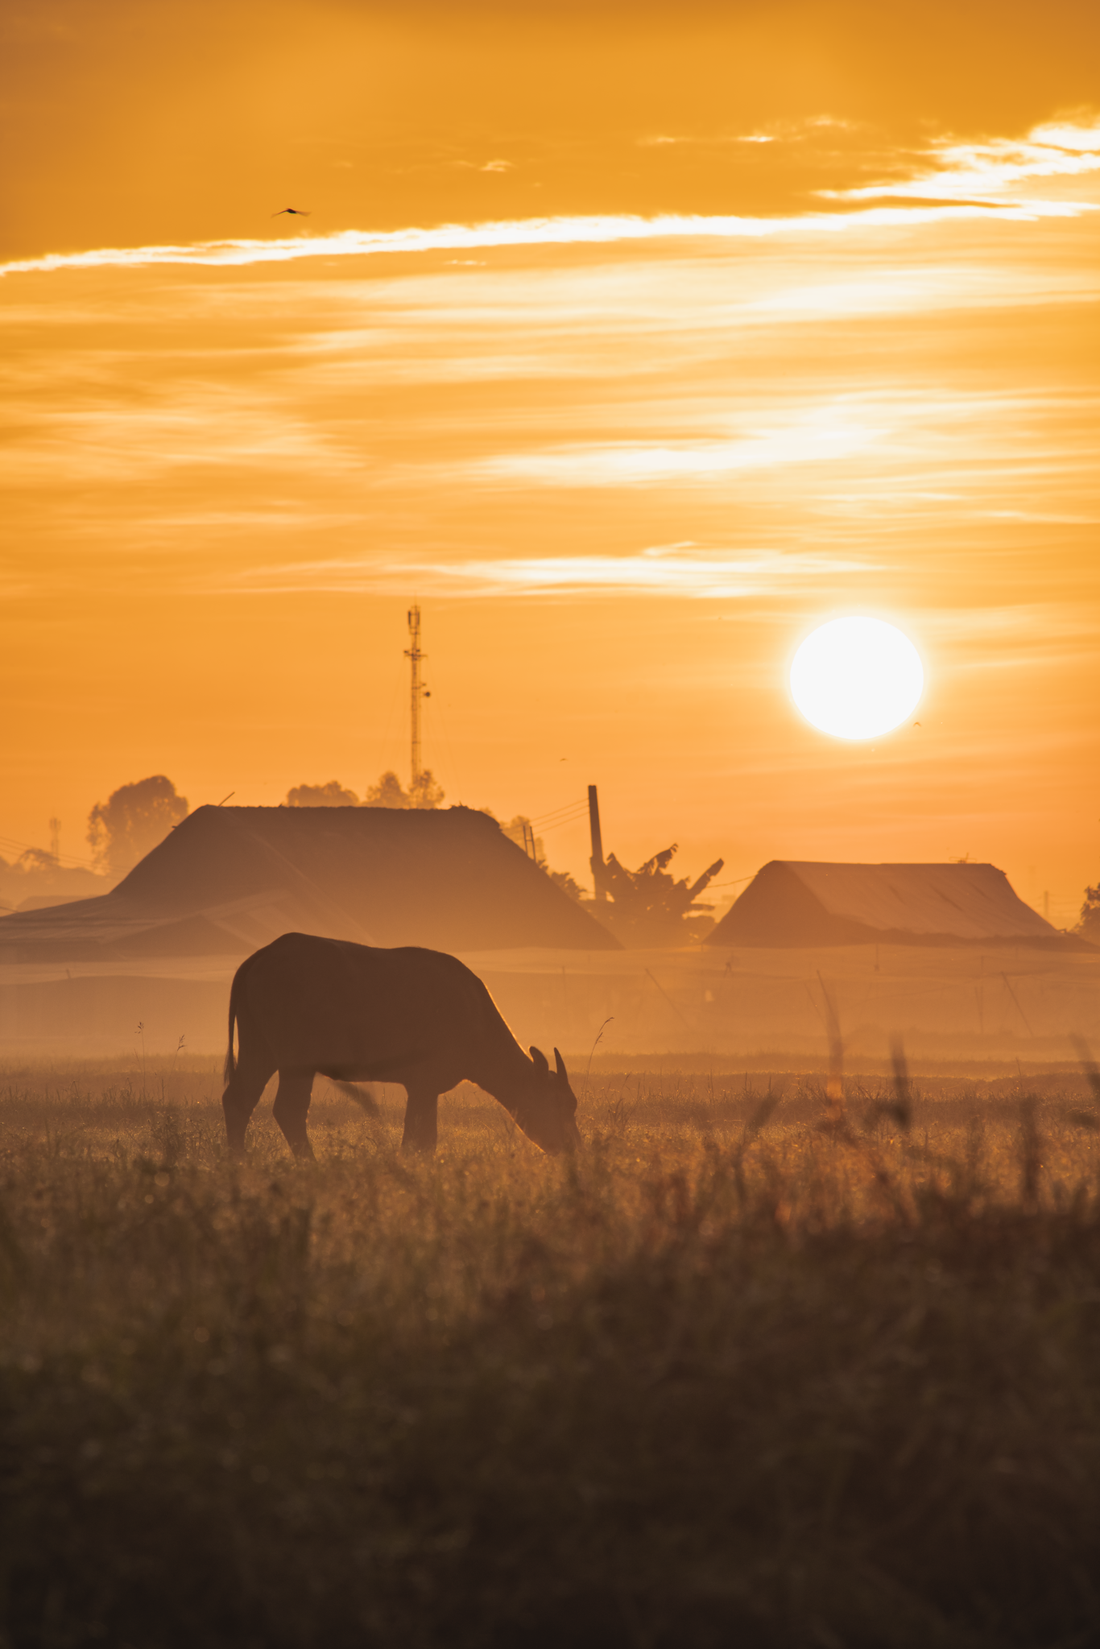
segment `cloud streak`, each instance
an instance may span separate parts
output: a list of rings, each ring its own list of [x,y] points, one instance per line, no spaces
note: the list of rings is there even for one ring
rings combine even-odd
[[[1038,126],[1022,141],[1003,139],[984,144],[941,141],[933,146],[929,164],[921,164],[917,176],[907,181],[883,183],[840,190],[817,190],[823,198],[851,201],[906,198],[923,199],[932,195],[973,205],[1000,206],[999,199],[974,201],[971,196],[998,197],[1013,187],[1035,178],[1078,177],[1100,171],[1100,122],[1080,126],[1064,123]]]
[[[828,461],[848,457],[878,439],[884,431],[848,420],[841,411],[825,407],[788,430],[739,440],[618,445],[593,443],[565,446],[553,451],[510,454],[489,459],[476,466],[487,477],[526,480],[552,486],[615,486],[688,480],[788,464]]]
[[[1029,222],[1050,218],[1073,218],[1096,208],[1092,202],[1033,200],[1005,204],[967,202],[874,207],[850,213],[813,213],[784,217],[662,215],[653,217],[619,215],[541,218],[377,232],[346,230],[327,235],[273,240],[242,239],[50,254],[0,265],[0,276],[73,270],[181,265],[225,267],[289,262],[312,258],[356,257],[543,245],[587,245],[679,239],[698,240],[760,239],[791,234],[839,234],[856,227],[895,227],[996,214],[1002,221]],[[874,191],[895,196],[904,192],[899,186]]]
[[[874,571],[875,561],[820,553],[784,553],[764,550],[735,553],[705,550],[691,544],[652,547],[627,555],[551,555],[535,557],[468,558],[464,560],[409,559],[397,566],[365,557],[282,564],[249,570],[230,588],[238,593],[403,593],[414,587],[424,594],[459,597],[560,595],[665,596],[715,600],[744,599],[803,593],[807,583],[835,578],[839,573]]]

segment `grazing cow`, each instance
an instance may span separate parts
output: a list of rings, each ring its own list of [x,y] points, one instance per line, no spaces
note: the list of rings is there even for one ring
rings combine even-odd
[[[532,1141],[551,1154],[574,1150],[581,1142],[575,1119],[576,1103],[560,1053],[553,1073],[538,1048],[524,1054],[481,980],[454,956],[420,948],[383,949],[291,932],[247,958],[234,975],[229,1001],[229,1044],[223,1102],[230,1153],[241,1156],[248,1122],[271,1075],[280,1073],[273,1114],[296,1157],[313,1158],[306,1125],[313,1079],[317,1071],[333,1080],[391,1082],[405,1086],[407,1096],[402,1149],[430,1154],[436,1147],[438,1096],[467,1078],[495,1096]],[[234,1024],[238,1033],[238,1057],[233,1052]]]

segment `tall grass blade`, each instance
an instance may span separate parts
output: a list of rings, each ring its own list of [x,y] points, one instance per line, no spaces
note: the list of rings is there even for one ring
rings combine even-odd
[[[912,1095],[908,1067],[901,1036],[896,1032],[891,1039],[891,1057],[895,1100],[890,1112],[902,1130],[908,1132],[912,1123]]]
[[[843,1047],[838,1014],[834,1000],[819,971],[817,975],[823,998],[829,1054],[829,1071],[826,1087],[826,1096],[829,1102],[830,1120],[841,1121],[844,1116],[843,1066]]]

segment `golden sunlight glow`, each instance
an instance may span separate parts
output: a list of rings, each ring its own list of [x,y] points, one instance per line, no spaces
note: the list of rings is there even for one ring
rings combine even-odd
[[[167,775],[188,802],[277,807],[293,787],[336,780],[359,794],[408,760],[407,610],[420,602],[431,661],[422,754],[451,803],[539,820],[598,782],[610,848],[629,865],[678,840],[684,874],[723,857],[735,882],[770,859],[942,862],[966,852],[1002,867],[1022,896],[1069,926],[1100,873],[1093,792],[1100,755],[1100,471],[1100,99],[1100,7],[1064,0],[1072,28],[1021,7],[805,5],[440,2],[51,0],[0,14],[13,134],[0,237],[3,549],[0,559],[0,696],[5,732],[0,883],[28,844],[81,857],[90,807],[142,775]],[[894,629],[884,658],[801,659],[786,691],[793,653],[814,627],[859,613],[901,625],[934,675],[934,709],[922,699],[920,661]],[[551,864],[589,887],[591,843],[581,812],[546,842]]]
[[[838,738],[855,741],[877,737],[898,727],[914,711],[923,693],[924,675],[921,659],[911,641],[897,627],[872,617],[846,617],[821,625],[800,646],[792,664],[790,682],[792,695],[803,716],[816,728]]]

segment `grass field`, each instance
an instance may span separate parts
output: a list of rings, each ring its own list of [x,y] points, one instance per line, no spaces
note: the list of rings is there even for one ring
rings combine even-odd
[[[913,1646],[1092,1645],[1100,1638],[1100,1114],[1084,1082],[1001,1083],[995,1092],[941,1079],[899,1111],[894,1090],[865,1077],[838,1104],[807,1076],[753,1090],[754,1078],[607,1073],[576,1081],[586,1148],[576,1160],[547,1160],[515,1132],[499,1107],[471,1088],[441,1104],[441,1153],[429,1164],[399,1157],[399,1090],[371,1117],[319,1081],[312,1126],[319,1162],[294,1167],[263,1103],[242,1169],[224,1161],[218,1069],[214,1061],[0,1069],[0,1645],[300,1649],[313,1645],[465,1646]]]

